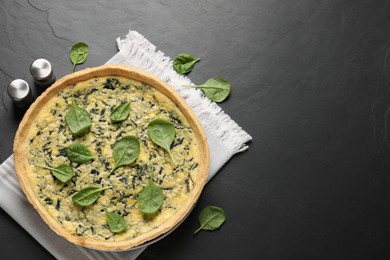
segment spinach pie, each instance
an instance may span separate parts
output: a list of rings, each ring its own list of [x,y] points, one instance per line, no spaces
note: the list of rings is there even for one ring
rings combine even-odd
[[[180,95],[170,86],[155,76],[141,70],[122,65],[105,65],[99,67],[86,69],[63,77],[41,95],[28,110],[20,124],[14,143],[15,169],[20,184],[28,200],[52,230],[75,244],[101,250],[127,250],[143,244],[158,237],[174,228],[189,212],[198,199],[206,181],[209,167],[209,151],[204,131],[193,112]]]

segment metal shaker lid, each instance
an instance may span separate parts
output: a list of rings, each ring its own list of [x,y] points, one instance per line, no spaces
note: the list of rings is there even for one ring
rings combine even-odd
[[[21,79],[15,79],[8,85],[8,89],[7,90],[10,97],[15,101],[21,101],[28,96],[31,95],[30,88],[27,82]]]
[[[52,78],[53,74],[52,66],[51,66],[50,62],[45,59],[40,58],[40,59],[35,60],[31,65],[30,67],[30,71],[35,80],[49,80]]]

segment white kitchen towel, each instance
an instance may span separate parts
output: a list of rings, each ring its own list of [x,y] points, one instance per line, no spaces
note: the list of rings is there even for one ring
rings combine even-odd
[[[244,151],[249,147],[245,144],[252,138],[214,103],[209,101],[200,90],[191,88],[183,88],[182,85],[192,84],[189,78],[177,74],[172,67],[172,61],[140,34],[135,31],[130,31],[125,39],[117,39],[119,52],[106,63],[109,64],[125,64],[145,70],[156,75],[174,87],[192,108],[205,129],[210,149],[210,168],[208,182],[223,165],[236,153]],[[147,247],[142,247],[135,250],[122,252],[104,252],[76,246],[54,233],[43,221],[26,199],[20,187],[15,174],[12,154],[0,167],[0,206],[54,256],[58,259],[125,259],[130,260],[135,258]]]

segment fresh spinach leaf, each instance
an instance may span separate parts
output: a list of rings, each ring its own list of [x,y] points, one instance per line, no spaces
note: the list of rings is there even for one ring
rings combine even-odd
[[[85,62],[88,56],[89,52],[89,47],[86,43],[82,42],[76,42],[72,47],[70,53],[70,59],[73,64],[73,67],[72,71],[73,73],[77,64],[81,64]]]
[[[45,165],[35,164],[35,166],[36,166],[50,170],[53,176],[60,181],[64,183],[68,182],[74,176],[74,172],[73,168],[67,165],[63,164],[62,164],[57,167],[53,168]]]
[[[114,167],[113,168],[110,173],[110,174],[115,171],[118,167],[122,166],[127,165],[133,162],[137,159],[140,152],[140,145],[138,139],[134,136],[126,136],[117,141],[114,146],[113,151],[113,155],[115,163]]]
[[[130,103],[128,102],[123,104],[122,104],[115,108],[111,114],[110,119],[111,117],[111,121],[117,123],[117,122],[121,122],[127,119],[129,115],[130,111]]]
[[[192,70],[195,65],[195,63],[201,60],[200,58],[195,58],[193,57],[189,54],[185,53],[181,53],[174,59],[173,64],[174,69],[180,74],[186,74],[192,71]]]
[[[120,215],[114,212],[109,212],[105,209],[104,209],[106,216],[106,220],[108,224],[110,231],[114,233],[119,233],[125,231],[127,227],[127,225],[123,217]]]
[[[81,206],[88,206],[94,203],[98,198],[103,190],[109,189],[113,187],[110,186],[106,187],[97,187],[92,186],[85,188],[76,193],[72,198],[73,202],[78,205]]]
[[[162,188],[156,185],[153,180],[153,179],[152,175],[148,184],[141,192],[139,196],[138,203],[138,207],[143,213],[148,215],[156,213],[160,208],[162,205],[164,197],[163,194]]]
[[[201,230],[213,230],[217,229],[225,222],[226,216],[224,210],[218,207],[214,206],[208,206],[202,210],[199,217],[199,221],[201,226],[194,232],[194,234],[198,233]]]
[[[67,125],[71,131],[74,135],[78,135],[83,133],[91,127],[91,119],[89,114],[85,109],[80,107],[76,105],[74,99],[72,99],[72,104],[70,108],[67,112],[65,117]]]
[[[183,87],[191,87],[201,89],[210,100],[216,102],[221,102],[225,100],[230,94],[231,90],[231,86],[230,82],[221,78],[212,78],[208,80],[202,85],[186,85]]]
[[[86,163],[92,160],[93,158],[92,154],[87,147],[83,144],[73,144],[66,148],[67,157],[71,162],[80,163],[78,164],[85,163]]]
[[[170,156],[172,160],[173,161],[175,160],[174,159],[171,153],[170,147],[174,140],[176,132],[175,131],[175,127],[169,122],[162,119],[153,119],[148,125],[148,132],[149,136],[153,142],[166,150]]]

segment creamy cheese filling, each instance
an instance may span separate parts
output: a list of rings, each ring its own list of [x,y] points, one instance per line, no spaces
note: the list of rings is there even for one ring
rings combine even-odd
[[[28,176],[40,201],[51,215],[66,229],[75,235],[103,241],[119,241],[128,240],[155,229],[174,216],[187,200],[199,176],[199,166],[200,158],[197,140],[186,118],[175,104],[168,98],[148,85],[122,77],[101,77],[78,83],[61,91],[43,107],[29,132],[29,150],[28,159],[31,169]],[[111,176],[108,175],[114,165],[113,152],[113,145],[120,137],[135,135],[140,142],[141,148],[140,155],[134,164],[118,168]],[[166,152],[151,141],[147,132],[147,124],[156,117],[169,121],[175,126],[176,136],[171,148],[175,162],[174,164]],[[156,183],[163,189],[164,197],[163,205],[159,212],[152,216],[145,216],[137,207],[137,199],[141,190],[147,185],[152,171]],[[72,96],[78,106],[85,108],[91,116],[92,124],[89,132],[81,136],[73,136],[65,123],[65,115],[70,107]],[[99,186],[112,186],[112,189],[105,190],[93,205],[86,207],[78,207],[71,200],[72,195],[82,189],[92,185]],[[93,154],[94,158],[92,162],[84,164],[71,163],[66,156],[66,148],[73,143],[84,143]],[[63,164],[71,165],[75,171],[75,177],[65,185],[55,179],[49,170],[33,165],[44,164],[53,167]],[[124,233],[115,234],[110,231],[107,224],[104,209],[123,215],[128,227]],[[111,123],[110,116],[113,109],[124,102],[130,102],[131,111],[129,118],[120,123]]]

